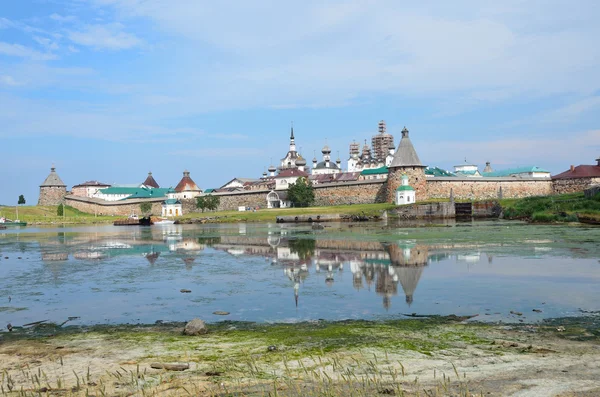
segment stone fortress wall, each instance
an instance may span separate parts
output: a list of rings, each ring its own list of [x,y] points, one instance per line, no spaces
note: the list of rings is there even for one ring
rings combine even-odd
[[[38,205],[43,206],[57,206],[63,203],[65,197],[67,193],[66,191],[66,187],[56,186],[49,186],[45,187],[41,187],[38,201]]]
[[[417,200],[422,201],[430,199],[450,199],[450,190],[456,200],[479,200],[505,198],[519,198],[532,196],[549,195],[558,193],[553,186],[553,181],[545,179],[495,178],[458,178],[454,177],[426,178],[420,172],[415,178],[421,178],[419,185],[423,185],[417,192]],[[393,202],[394,184],[395,180],[391,180],[392,186],[387,180],[368,180],[364,181],[315,186],[315,206],[324,206]],[[160,214],[162,199],[140,200],[142,199],[111,202],[68,195],[64,198],[66,204],[84,212],[102,215],[110,215],[127,216],[133,212],[139,215],[141,202],[151,201],[153,205],[152,210],[153,214]],[[214,194],[220,198],[219,211],[230,210],[237,210],[239,206],[265,209],[267,204],[266,197],[270,190],[222,193]],[[184,214],[198,212],[195,199],[181,199]],[[585,188],[575,190],[580,191]]]

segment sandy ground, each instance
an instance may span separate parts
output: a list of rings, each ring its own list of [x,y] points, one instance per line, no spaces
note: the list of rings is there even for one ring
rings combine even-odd
[[[558,332],[533,332],[526,328],[494,326],[472,328],[479,340],[472,342],[452,342],[448,348],[425,354],[400,348],[356,347],[323,353],[318,356],[297,354],[291,347],[267,347],[258,343],[238,342],[210,335],[181,338],[181,327],[143,330],[152,337],[134,338],[137,331],[131,330],[132,338],[119,338],[109,332],[91,331],[43,336],[9,337],[5,332],[0,339],[0,365],[3,395],[19,395],[14,390],[22,390],[33,395],[108,395],[115,396],[146,395],[229,395],[230,390],[244,391],[240,395],[269,395],[275,388],[279,395],[318,395],[318,388],[312,390],[307,384],[323,382],[322,389],[338,390],[334,395],[346,395],[344,387],[350,384],[346,379],[353,376],[356,382],[373,379],[360,395],[400,395],[402,390],[408,395],[424,395],[545,396],[600,396],[600,345],[595,337],[584,341],[570,340]],[[189,363],[189,370],[178,372],[150,368],[150,363]],[[212,351],[217,356],[210,360],[200,359]],[[342,385],[337,389],[331,385]]]

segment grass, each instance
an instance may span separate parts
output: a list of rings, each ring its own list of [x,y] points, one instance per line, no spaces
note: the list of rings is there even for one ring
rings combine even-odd
[[[395,204],[389,203],[380,203],[376,204],[365,204],[345,205],[321,207],[293,208],[279,209],[260,209],[255,212],[251,211],[246,211],[242,212],[236,211],[224,211],[197,213],[189,213],[177,219],[210,218],[222,222],[260,222],[273,221],[279,216],[289,216],[313,214],[317,214],[321,215],[328,214],[360,215],[369,216],[380,216],[383,211],[395,208]]]
[[[85,213],[69,206],[65,206],[65,211],[64,216],[57,216],[57,206],[19,206],[18,210],[19,220],[27,222],[29,224],[60,224],[64,223],[71,224],[112,223],[116,217],[108,216],[96,216],[92,214]],[[0,215],[13,220],[17,218],[15,207],[0,207]]]
[[[600,193],[592,198],[586,198],[582,192],[552,196],[547,196],[531,197],[520,199],[505,199],[500,201],[505,218],[510,219],[526,219],[536,222],[577,222],[580,216],[600,220]]]

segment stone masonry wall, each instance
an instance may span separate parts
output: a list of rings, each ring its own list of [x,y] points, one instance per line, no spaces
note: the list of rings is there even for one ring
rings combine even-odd
[[[96,200],[78,197],[68,195],[70,196],[65,197],[65,204],[86,213],[101,215],[120,216],[128,216],[133,213],[139,216],[141,213],[140,204],[143,202],[152,202],[152,215],[159,216],[162,212],[162,205],[163,199],[129,200],[125,203],[121,202],[99,202]]]
[[[40,187],[40,192],[38,201],[38,205],[47,206],[51,206],[58,205],[63,202],[64,198],[67,194],[66,187],[50,186]]]
[[[422,201],[428,199],[428,195],[427,188],[428,190],[427,182],[424,171],[424,168],[420,167],[402,167],[398,168],[390,168],[387,187],[387,199],[386,201],[391,203],[395,202],[396,189],[401,185],[401,179],[403,174],[407,174],[409,185],[415,189],[416,201]]]
[[[553,193],[551,180],[527,179],[529,180],[506,178],[475,178],[469,179],[447,178],[431,178],[427,180],[427,193],[429,199],[449,199],[451,188],[455,199],[479,200],[486,199],[497,199],[499,195],[500,187],[502,188],[502,198],[519,198],[532,196],[549,195]]]
[[[226,194],[216,194],[214,195],[220,197],[220,203],[218,209],[219,211],[228,210],[237,210],[239,206],[250,207],[267,208],[267,204],[266,197],[270,190],[266,190],[262,191],[243,192]]]
[[[571,193],[583,191],[591,186],[596,184],[600,184],[600,178],[576,178],[574,179],[558,179],[553,181],[553,193],[558,194]]]
[[[381,203],[386,201],[386,180],[371,180],[367,182],[360,182],[327,186],[315,186],[315,206],[327,206],[353,204],[362,204]]]

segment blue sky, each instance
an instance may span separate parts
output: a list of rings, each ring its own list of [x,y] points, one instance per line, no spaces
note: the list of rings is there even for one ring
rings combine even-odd
[[[278,1],[121,0],[1,0],[0,15],[0,204],[15,204],[20,193],[32,204],[53,162],[67,186],[94,179],[109,183],[141,183],[150,169],[161,186],[175,186],[186,168],[201,188],[218,187],[234,177],[259,177],[268,165],[286,155],[291,120],[294,124],[297,144],[309,161],[326,142],[346,163],[349,142],[369,139],[376,132],[378,120],[385,119],[398,144],[402,127],[406,125],[423,164],[450,168],[466,159],[482,168],[487,160],[497,169],[534,164],[558,174],[573,164],[592,164],[600,154],[600,24],[600,3],[596,1],[455,1],[451,2],[364,1],[360,0],[284,2]]]

